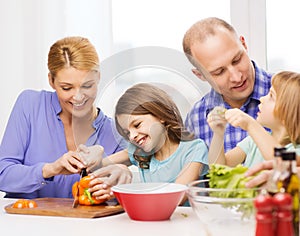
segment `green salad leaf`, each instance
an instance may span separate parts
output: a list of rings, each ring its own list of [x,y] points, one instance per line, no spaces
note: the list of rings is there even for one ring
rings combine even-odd
[[[243,166],[240,164],[235,167],[229,167],[224,165],[218,164],[211,164],[209,172],[207,176],[209,179],[209,187],[217,189],[228,189],[228,191],[222,191],[210,192],[210,196],[222,198],[255,198],[258,193],[257,189],[247,189],[244,184],[249,181],[254,176],[248,177],[244,175],[248,168]],[[227,203],[222,205],[225,207],[235,208],[238,211],[243,213],[242,218],[249,217],[253,214],[254,209],[253,202],[247,202],[241,203]]]

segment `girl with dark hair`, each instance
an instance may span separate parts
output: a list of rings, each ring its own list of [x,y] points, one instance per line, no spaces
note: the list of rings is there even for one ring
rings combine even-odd
[[[145,83],[140,83],[128,89],[118,100],[115,111],[115,121],[118,132],[129,142],[127,149],[103,159],[103,166],[114,164],[118,164],[135,165],[139,167],[140,179],[144,182],[172,182],[186,184],[194,180],[198,180],[200,176],[205,175],[208,169],[207,162],[208,149],[203,140],[193,138],[193,136],[184,129],[183,122],[178,108],[166,92],[153,85]],[[90,191],[95,191],[94,194],[100,196],[102,193],[98,187],[94,186]],[[97,170],[92,174],[97,175]],[[96,179],[93,183],[97,183]]]

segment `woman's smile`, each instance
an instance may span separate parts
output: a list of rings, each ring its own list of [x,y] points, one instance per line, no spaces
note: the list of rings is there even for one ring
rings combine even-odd
[[[74,109],[79,110],[84,109],[85,104],[87,103],[88,99],[86,99],[81,102],[71,102],[71,104],[72,104]]]

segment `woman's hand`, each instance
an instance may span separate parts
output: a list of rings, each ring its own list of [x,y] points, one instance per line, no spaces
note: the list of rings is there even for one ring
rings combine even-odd
[[[120,164],[112,164],[114,165],[109,165],[101,168],[95,171],[91,174],[92,179],[90,183],[90,187],[89,190],[92,194],[94,196],[99,199],[102,199],[112,197],[113,195],[111,191],[111,186],[128,183],[131,183],[132,179],[132,174],[130,170],[129,170],[127,166]]]
[[[224,135],[224,133],[226,126],[227,122],[224,116],[226,109],[223,107],[217,106],[209,113],[207,117],[207,121],[210,127],[213,131],[215,133],[220,135]]]
[[[66,175],[71,174],[80,173],[81,169],[86,168],[84,161],[81,157],[78,152],[69,151],[62,156],[54,162],[52,163],[47,163],[43,166],[42,173],[44,178],[49,178],[57,175],[66,174]]]
[[[77,151],[82,159],[83,159],[87,167],[87,172],[89,173],[94,171],[102,167],[102,159],[104,151],[104,149],[103,147],[99,145],[95,145],[91,146],[88,147],[82,144],[80,144],[77,149]]]

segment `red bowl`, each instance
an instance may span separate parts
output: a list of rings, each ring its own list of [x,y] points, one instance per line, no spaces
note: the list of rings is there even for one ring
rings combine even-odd
[[[132,220],[143,221],[157,221],[168,220],[171,216],[183,197],[187,189],[186,185],[171,183],[133,183],[129,184],[124,184],[112,187],[112,190],[117,199]]]

